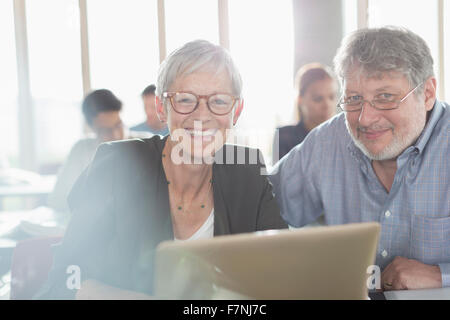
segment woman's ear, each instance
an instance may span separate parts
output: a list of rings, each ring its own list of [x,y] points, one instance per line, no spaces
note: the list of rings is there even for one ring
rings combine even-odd
[[[243,109],[244,100],[242,99],[240,99],[238,103],[238,105],[234,112],[233,117],[233,126],[237,124],[236,123]]]
[[[167,114],[163,101],[160,97],[156,96],[155,97],[155,105],[156,111],[158,118],[161,122],[166,123],[167,121]]]

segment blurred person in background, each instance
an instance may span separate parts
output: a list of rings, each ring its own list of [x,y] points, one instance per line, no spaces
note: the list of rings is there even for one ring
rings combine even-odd
[[[303,141],[307,134],[318,125],[334,116],[336,112],[338,84],[336,79],[331,69],[324,65],[317,63],[311,63],[303,66],[297,71],[295,82],[295,87],[297,94],[296,103],[300,120],[296,125],[290,125],[279,128],[279,135],[275,137],[273,147],[273,165],[291,150],[295,146]],[[279,153],[275,152],[279,146]]]
[[[121,119],[120,114],[122,107],[122,102],[110,91],[106,89],[100,89],[90,92],[84,99],[82,103],[82,111],[86,122],[92,131],[88,136],[76,142],[59,172],[53,192],[49,195],[49,206],[59,212],[68,212],[67,197],[73,185],[81,173],[88,165],[92,159],[97,147],[100,143],[134,137],[137,134],[131,133],[125,127]]]
[[[160,135],[164,136],[168,134],[168,129],[166,124],[160,121],[157,115],[156,111],[155,100],[155,95],[156,87],[153,83],[144,89],[141,95],[143,102],[144,108],[146,115],[146,121],[139,124],[130,128],[132,130],[142,132],[140,131],[148,132],[154,135]]]

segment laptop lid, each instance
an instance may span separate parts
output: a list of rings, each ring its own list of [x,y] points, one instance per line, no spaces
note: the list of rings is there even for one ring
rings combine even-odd
[[[157,249],[155,264],[155,295],[161,299],[367,299],[367,268],[374,263],[380,228],[378,223],[372,222],[289,230],[274,230],[234,235],[220,236],[213,238],[182,242],[167,241],[160,244]]]

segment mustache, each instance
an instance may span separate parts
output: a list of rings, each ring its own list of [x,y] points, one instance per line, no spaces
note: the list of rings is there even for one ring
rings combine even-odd
[[[394,129],[394,126],[392,125],[386,125],[382,126],[378,125],[372,125],[370,126],[357,126],[357,128],[356,128],[358,132],[367,133],[365,132],[380,131],[390,129]]]

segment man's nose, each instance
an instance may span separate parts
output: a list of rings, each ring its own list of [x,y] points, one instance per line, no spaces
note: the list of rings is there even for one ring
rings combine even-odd
[[[369,101],[365,100],[364,100],[361,107],[360,114],[358,120],[359,124],[363,126],[368,126],[373,123],[377,121],[380,115],[380,110],[377,110]]]

